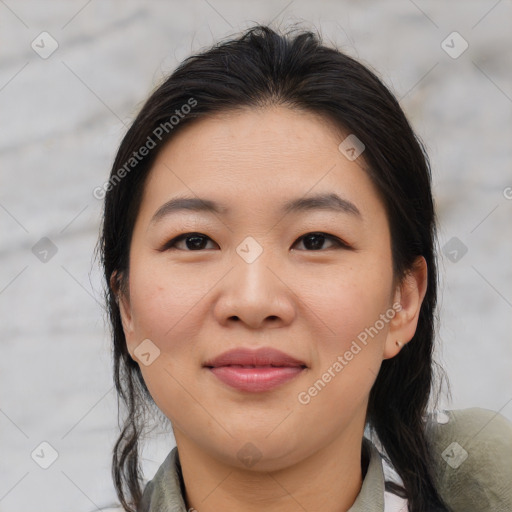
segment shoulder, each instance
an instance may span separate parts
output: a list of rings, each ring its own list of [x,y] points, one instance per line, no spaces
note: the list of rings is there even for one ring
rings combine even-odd
[[[433,454],[436,476],[442,496],[455,512],[467,512],[489,510],[496,512],[512,511],[512,423],[499,413],[481,408],[466,409],[438,412],[431,415],[427,424],[427,436]]]

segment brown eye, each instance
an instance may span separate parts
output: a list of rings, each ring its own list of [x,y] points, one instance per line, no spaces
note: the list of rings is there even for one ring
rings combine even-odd
[[[204,249],[207,244],[208,240],[213,241],[207,236],[203,234],[199,233],[185,233],[176,237],[170,241],[166,243],[162,250],[168,250],[175,249],[189,251],[200,251]],[[184,242],[181,247],[178,247],[178,243]]]
[[[345,243],[335,236],[324,233],[318,232],[313,233],[309,233],[300,237],[298,241],[302,241],[304,246],[309,251],[316,251],[320,250],[325,249],[324,244],[326,240],[333,242],[334,246],[327,247],[327,249],[339,247],[349,247]]]
[[[347,244],[335,236],[320,232],[314,232],[301,236],[296,243],[302,242],[305,248],[300,250],[313,251],[317,251],[336,248],[350,248]],[[201,251],[205,249],[209,241],[214,242],[206,235],[199,233],[184,233],[174,238],[165,244],[161,251],[170,250],[197,251]],[[326,241],[331,243],[325,248]]]

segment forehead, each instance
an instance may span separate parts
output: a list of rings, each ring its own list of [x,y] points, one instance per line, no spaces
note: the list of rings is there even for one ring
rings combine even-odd
[[[253,165],[281,160],[299,161],[302,156],[311,155],[312,150],[316,152],[318,158],[320,151],[324,151],[328,148],[337,148],[344,136],[342,130],[326,117],[308,111],[280,106],[269,106],[271,107],[244,108],[216,113],[196,120],[187,126],[170,141],[164,151],[173,152],[194,149],[206,151],[209,161],[223,163],[224,156],[229,152],[231,157],[250,157]]]
[[[254,212],[267,212],[273,207],[290,199],[322,193],[336,193],[355,204],[360,210],[375,214],[383,214],[383,207],[378,192],[368,176],[362,156],[351,162],[339,149],[339,144],[349,135],[324,116],[281,106],[223,112],[196,120],[179,131],[161,150],[146,181],[142,208],[154,211],[175,195],[208,197],[223,205],[235,205],[233,211],[248,210]]]

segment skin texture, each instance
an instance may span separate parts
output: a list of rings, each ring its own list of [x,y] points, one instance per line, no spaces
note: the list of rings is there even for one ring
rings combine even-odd
[[[131,243],[128,293],[119,298],[129,353],[138,362],[151,395],[173,425],[185,481],[187,506],[201,511],[292,511],[301,510],[346,511],[353,504],[362,484],[361,446],[368,396],[383,359],[392,357],[413,337],[426,287],[426,261],[420,256],[414,269],[401,283],[395,281],[392,270],[390,231],[383,203],[364,169],[363,156],[350,162],[337,148],[346,135],[325,119],[311,113],[278,106],[229,112],[204,118],[184,127],[161,151],[149,175]],[[205,361],[235,347],[274,347],[305,362],[308,367],[298,377],[264,393],[241,392],[227,386],[202,366]],[[297,397],[312,386],[349,348],[356,337],[396,303],[402,307],[352,359],[305,405]],[[332,191],[356,205],[363,218],[348,213],[318,210],[282,214],[279,209],[286,200]],[[228,208],[230,213],[178,212],[151,224],[152,215],[166,202],[180,194],[215,200]],[[177,235],[196,231],[207,236],[201,250],[191,250],[184,239],[173,248],[160,250]],[[264,250],[256,260],[248,264],[237,252],[237,247],[250,235]],[[161,352],[148,367],[136,358],[135,349],[148,338]],[[300,237],[312,232],[323,232],[345,241],[351,248],[338,247],[328,236],[316,251]],[[238,455],[249,450],[259,460],[249,467]]]

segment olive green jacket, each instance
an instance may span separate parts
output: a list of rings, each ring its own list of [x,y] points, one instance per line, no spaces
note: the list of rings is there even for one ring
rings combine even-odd
[[[447,411],[430,416],[427,425],[427,435],[434,456],[436,477],[442,497],[454,512],[512,512],[512,424],[497,412],[477,408]],[[138,512],[188,512],[183,496],[183,483],[177,448],[175,447],[169,454],[151,481],[146,485]],[[393,508],[385,500],[385,484],[386,478],[384,468],[388,463],[377,447],[364,438],[370,452],[370,459],[360,492],[348,512],[407,512],[407,507]]]

